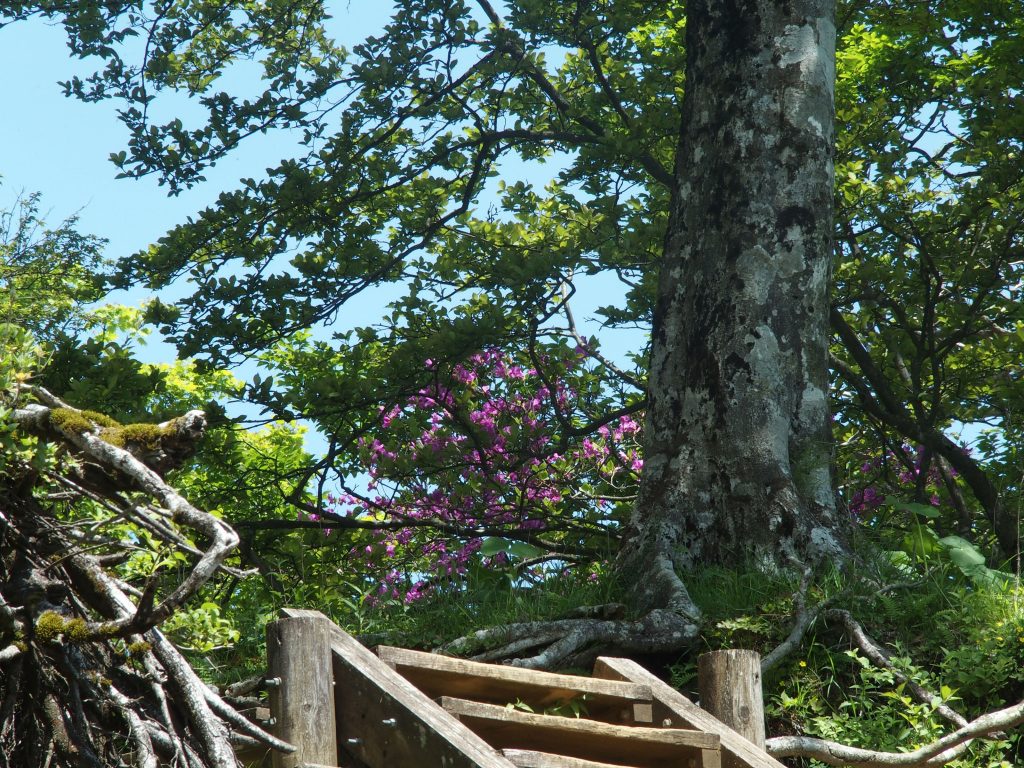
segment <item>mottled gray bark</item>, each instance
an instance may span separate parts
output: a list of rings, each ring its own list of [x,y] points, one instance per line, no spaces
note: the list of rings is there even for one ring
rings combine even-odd
[[[809,563],[842,552],[830,472],[831,437],[827,400],[828,287],[831,249],[833,180],[834,0],[696,0],[688,3],[686,85],[673,207],[667,232],[653,332],[644,472],[621,566],[634,573],[646,601],[694,615],[696,611],[676,573],[703,564],[735,564],[752,557],[766,564]]]

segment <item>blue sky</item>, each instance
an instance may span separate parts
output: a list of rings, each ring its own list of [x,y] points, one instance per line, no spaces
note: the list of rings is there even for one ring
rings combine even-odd
[[[245,176],[257,176],[287,152],[286,146],[275,146],[274,139],[254,143],[229,156],[207,175],[210,181],[171,199],[154,179],[116,179],[116,169],[108,160],[110,153],[123,149],[128,134],[117,119],[115,102],[88,104],[64,97],[58,82],[93,70],[68,56],[63,29],[36,19],[0,28],[0,72],[5,72],[0,90],[5,105],[0,123],[0,204],[8,209],[21,193],[40,192],[43,197],[43,211],[53,223],[78,214],[81,230],[108,239],[108,256],[115,258],[140,250],[184,218],[214,200],[218,192]],[[343,45],[351,46],[383,28],[391,3],[374,0],[370,2],[334,3],[334,26]]]

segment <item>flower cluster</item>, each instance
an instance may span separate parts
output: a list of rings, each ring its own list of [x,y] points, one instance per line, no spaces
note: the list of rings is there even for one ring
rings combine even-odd
[[[541,357],[545,373],[496,349],[485,350],[447,368],[430,359],[424,362],[432,380],[403,403],[380,411],[378,433],[360,442],[360,458],[368,479],[365,493],[331,496],[334,513],[393,525],[375,533],[351,552],[380,575],[377,597],[414,601],[438,585],[460,580],[474,563],[496,568],[540,558],[565,547],[575,551],[618,522],[624,503],[634,493],[640,469],[639,424],[629,415],[598,424],[579,440],[565,438],[565,426],[583,424],[587,358],[581,351],[558,346]]]
[[[927,500],[927,504],[934,507],[942,506],[948,493],[947,482],[955,479],[958,473],[952,466],[943,469],[934,457],[930,457],[923,447],[905,443],[898,446],[886,449],[881,455],[863,461],[859,468],[859,481],[849,494],[847,504],[851,517],[862,522],[870,522],[874,513],[886,504],[888,498],[905,496],[909,490],[915,495]]]

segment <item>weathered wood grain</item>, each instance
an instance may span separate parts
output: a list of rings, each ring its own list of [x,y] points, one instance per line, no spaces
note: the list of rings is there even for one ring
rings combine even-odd
[[[530,750],[506,749],[501,752],[519,768],[625,768],[620,764],[615,764],[586,760]]]
[[[337,713],[339,757],[341,765],[364,764],[373,768],[427,768],[432,765],[447,768],[515,768],[512,764],[465,726],[445,713],[438,705],[341,629],[330,623],[329,636],[335,685],[334,700]],[[316,612],[285,609],[289,615],[322,615]]]
[[[709,713],[763,750],[765,742],[765,728],[763,698],[761,679],[761,662],[759,654],[751,650],[725,649],[702,654],[698,658],[698,679],[701,707]]]
[[[631,660],[607,657],[599,657],[595,663],[594,672],[596,677],[634,682],[647,685],[651,688],[655,703],[654,717],[656,724],[668,718],[674,725],[698,729],[705,732],[718,735],[721,740],[721,756],[723,768],[786,768],[783,764],[775,759],[695,704],[686,697]]]
[[[329,642],[329,633],[334,624],[322,614],[295,615],[282,610],[282,618],[267,625],[268,679],[275,679],[279,683],[270,689],[270,710],[275,721],[274,734],[297,747],[296,752],[289,754],[273,751],[272,768],[294,768],[305,763],[337,765],[334,700]]]
[[[380,646],[375,650],[381,659],[429,696],[438,697],[443,695],[495,704],[523,703],[538,711],[573,700],[582,704],[586,718],[613,723],[652,723],[652,699],[649,687],[633,683],[538,671],[503,665],[482,663],[388,646]]]
[[[511,708],[442,696],[441,705],[497,749],[523,749],[591,760],[613,761],[638,768],[664,768],[666,763],[687,766],[690,759],[701,760],[704,752],[717,752],[720,740],[716,735],[675,728],[655,728],[616,725],[580,718],[539,715]]]

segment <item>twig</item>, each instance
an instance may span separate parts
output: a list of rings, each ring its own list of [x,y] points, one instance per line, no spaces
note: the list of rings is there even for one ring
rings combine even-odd
[[[967,727],[968,721],[963,716],[942,702],[940,697],[924,688],[897,668],[886,650],[874,642],[850,612],[842,609],[831,609],[826,614],[828,618],[835,618],[842,622],[850,637],[864,653],[876,666],[889,670],[899,683],[904,683],[906,688],[918,702],[933,706],[938,713],[959,728]]]

